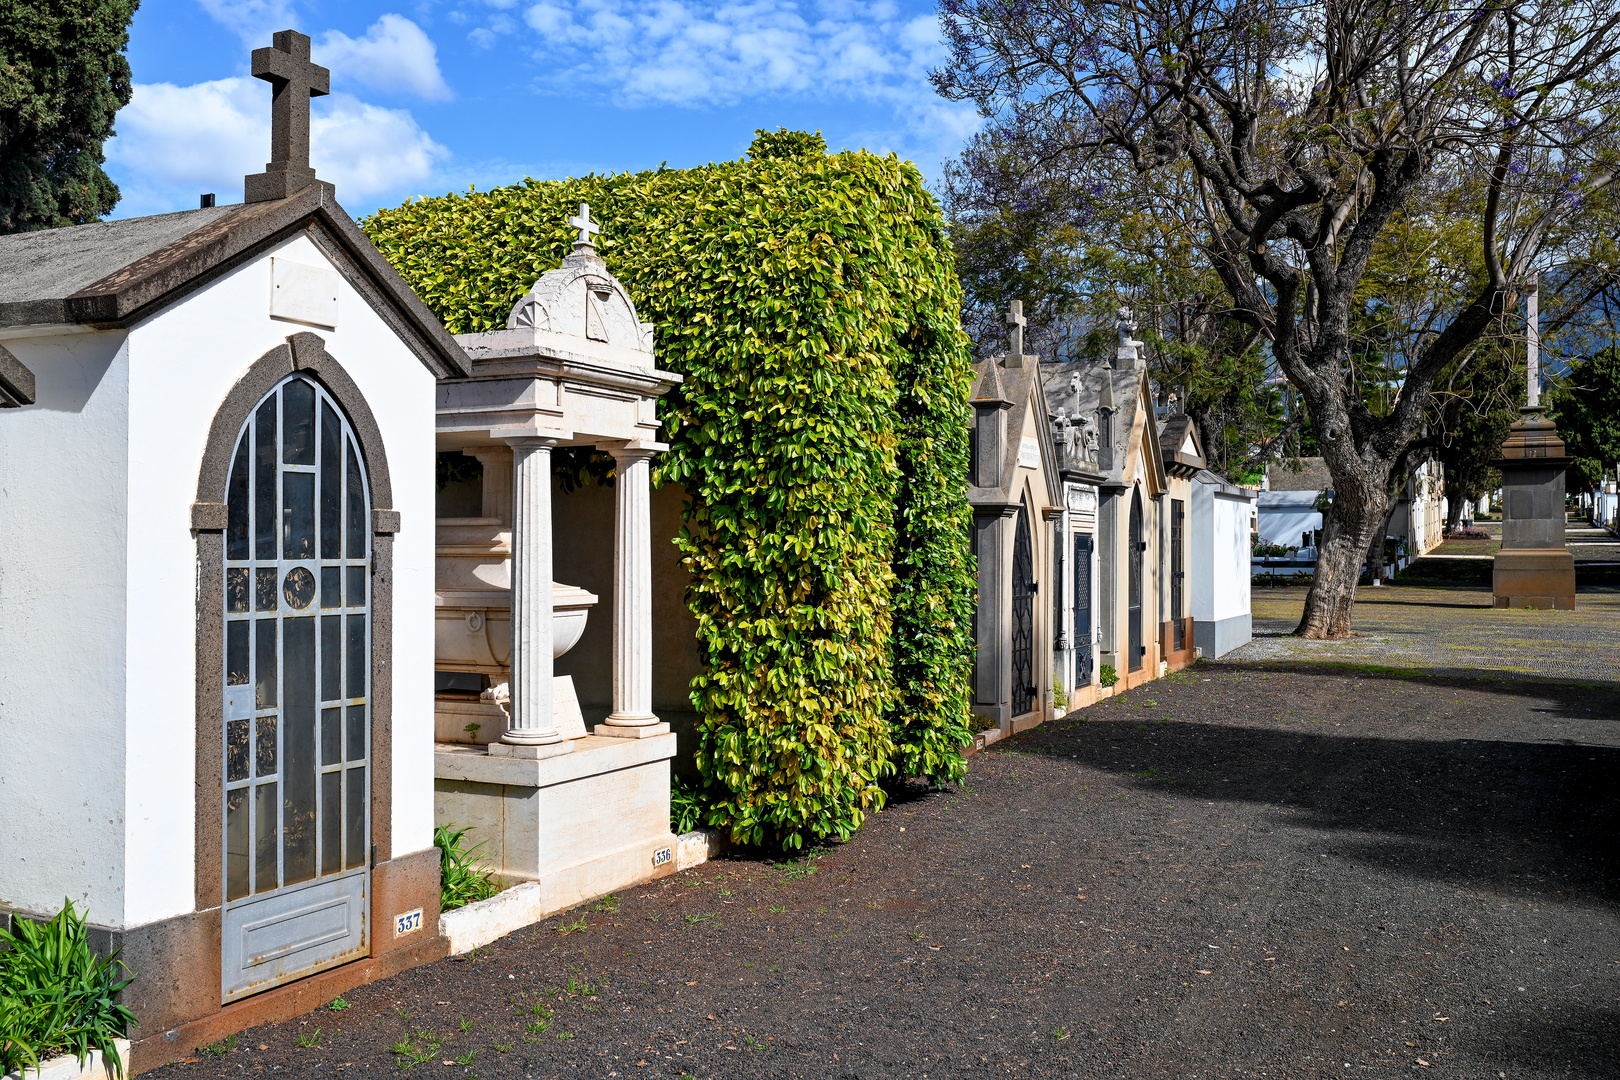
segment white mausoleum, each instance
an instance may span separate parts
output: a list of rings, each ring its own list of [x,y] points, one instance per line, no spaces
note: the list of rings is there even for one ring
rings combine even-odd
[[[434,433],[439,380],[469,373],[463,350],[388,265],[307,166],[309,97],[326,92],[326,71],[309,62],[309,39],[288,30],[254,55],[254,73],[275,85],[272,159],[265,172],[246,178],[247,202],[178,213],[0,237],[0,371],[8,388],[0,431],[0,919],[50,916],[69,898],[138,977],[123,996],[137,1016],[133,1065],[144,1069],[271,1016],[291,1016],[350,987],[440,955],[438,853],[433,847]]]

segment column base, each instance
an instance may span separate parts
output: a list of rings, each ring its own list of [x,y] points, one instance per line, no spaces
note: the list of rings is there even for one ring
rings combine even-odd
[[[1543,549],[1504,549],[1496,555],[1493,567],[1493,591],[1494,607],[1574,610],[1576,586],[1573,558],[1567,548]]]
[[[655,717],[655,722],[636,726],[614,724],[611,720],[595,726],[592,733],[599,737],[607,737],[637,739],[644,739],[668,733],[671,726],[666,722],[658,722]]]
[[[513,744],[498,742],[488,744],[488,755],[495,756],[534,759],[543,759],[567,754],[573,751],[574,745],[572,741],[561,741],[556,743],[536,744]]]

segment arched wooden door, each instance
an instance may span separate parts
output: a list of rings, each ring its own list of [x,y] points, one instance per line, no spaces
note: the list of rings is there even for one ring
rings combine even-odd
[[[1143,554],[1145,546],[1143,539],[1143,521],[1140,490],[1135,490],[1133,494],[1129,520],[1128,583],[1128,617],[1129,651],[1128,662],[1129,670],[1139,670],[1142,666],[1145,651],[1143,645]]]
[[[224,745],[222,985],[226,1002],[367,954],[369,883],[370,500],[366,471],[348,420],[322,387],[295,375],[279,383],[257,405],[237,438],[228,485],[225,547],[224,706],[220,735]]]
[[[1034,653],[1034,568],[1031,531],[1027,507],[1021,504],[1016,517],[1012,571],[1011,609],[1011,716],[1018,716],[1030,712],[1033,707],[1035,693],[1033,665]]]

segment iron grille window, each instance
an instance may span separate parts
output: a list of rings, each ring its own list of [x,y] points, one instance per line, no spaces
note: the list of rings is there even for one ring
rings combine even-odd
[[[370,497],[357,443],[344,415],[320,387],[296,375],[274,388],[245,423],[236,447],[227,492],[228,520],[225,551],[224,778],[225,897],[227,904],[310,880],[366,867],[369,850],[369,825]]]
[[[1032,542],[1027,506],[1020,505],[1015,524],[1011,617],[1011,712],[1014,717],[1032,711],[1035,695],[1033,672],[1033,605],[1034,587]]]

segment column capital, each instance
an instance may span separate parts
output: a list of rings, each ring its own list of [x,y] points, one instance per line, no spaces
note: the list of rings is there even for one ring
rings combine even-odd
[[[647,459],[654,455],[669,450],[669,444],[648,440],[610,440],[596,443],[596,449],[609,453],[617,461],[631,461]]]
[[[554,446],[573,438],[574,432],[524,425],[496,427],[490,430],[490,437],[501,441],[510,446]]]

